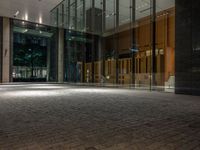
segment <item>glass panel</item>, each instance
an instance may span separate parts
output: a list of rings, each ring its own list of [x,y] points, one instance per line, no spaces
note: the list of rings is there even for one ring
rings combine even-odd
[[[133,67],[132,67],[134,71],[132,71],[133,73],[133,77],[134,83],[136,88],[149,89],[151,89],[152,83],[152,41],[153,43],[152,34],[153,30],[152,25],[152,18],[153,4],[151,5],[152,1],[148,0],[136,0],[135,7],[135,20],[136,20],[134,25],[135,27],[134,29],[132,38],[133,42],[131,49],[133,57],[132,59],[133,63],[132,62]],[[137,41],[134,41],[134,35],[136,40]]]
[[[92,0],[87,0],[89,1],[85,1],[85,9],[86,23],[86,32],[92,32]]]
[[[52,10],[51,11],[51,25],[57,27],[58,25],[58,8],[57,7]]]
[[[156,6],[153,4],[154,0],[122,0],[89,0],[85,1],[79,0],[65,0],[66,14],[68,17],[66,25],[65,40],[65,73],[66,71],[65,80],[69,82],[78,82],[111,84],[127,86],[131,86],[136,88],[164,90],[166,86],[173,87],[174,83],[174,11],[174,1],[166,0],[155,1]],[[59,5],[58,9],[61,9]]]
[[[84,18],[85,20],[84,14],[85,4],[83,3],[86,3],[82,0],[77,0],[77,30],[80,31],[84,31],[85,29],[85,21]]]
[[[131,14],[131,10],[130,8],[131,4],[130,2],[132,1],[128,0],[122,0],[124,1],[119,0],[119,25],[128,25],[130,28],[131,19],[130,21],[131,17],[130,19]]]
[[[117,32],[119,32],[117,36],[116,35],[117,40],[116,42],[120,44],[117,44],[118,54],[118,82],[120,85],[124,85],[128,86],[132,84],[132,57],[131,48],[133,43],[132,38],[133,33],[132,32],[132,26],[136,20],[132,21],[132,10],[131,8],[132,4],[130,0],[121,1],[119,0],[119,14],[116,15],[116,20],[119,19],[119,26],[117,29],[117,25],[116,23],[116,28]],[[117,13],[117,8],[116,11]]]
[[[15,20],[13,20],[13,40],[14,38],[13,45],[13,66],[12,70],[13,70],[12,76],[14,82],[23,82],[30,81],[28,82],[37,81],[56,81],[57,76],[56,67],[57,67],[55,63],[56,63],[55,59],[57,47],[56,41],[57,37],[57,30],[54,28],[37,24],[35,24],[27,22]]]
[[[116,0],[106,0],[106,29],[107,31],[111,30],[115,28],[115,24],[116,20],[115,21],[116,9],[116,3],[115,5]]]
[[[156,63],[155,84],[156,88],[162,90],[168,91],[170,92],[174,92],[175,80],[175,0],[157,0],[156,3],[156,55],[155,59]]]
[[[70,0],[70,29],[76,29],[76,24],[77,26],[76,22],[77,24],[76,19],[77,19],[76,16],[77,14],[76,13],[77,3],[76,2],[78,1],[74,0]]]

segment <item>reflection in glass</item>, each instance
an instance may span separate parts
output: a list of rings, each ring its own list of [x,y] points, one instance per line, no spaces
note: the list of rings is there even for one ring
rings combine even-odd
[[[174,0],[122,0],[88,0],[84,1],[80,0],[64,0],[60,5],[51,11],[52,18],[56,18],[53,16],[58,16],[57,21],[60,16],[64,17],[65,39],[65,80],[68,82],[91,83],[95,83],[107,85],[118,85],[129,86],[137,88],[155,89],[162,90],[173,87],[174,83],[174,30],[175,26],[174,19],[174,6],[175,8]],[[64,15],[59,14],[62,5],[64,5]],[[56,27],[62,27],[59,22]],[[55,25],[55,19],[51,21]]]

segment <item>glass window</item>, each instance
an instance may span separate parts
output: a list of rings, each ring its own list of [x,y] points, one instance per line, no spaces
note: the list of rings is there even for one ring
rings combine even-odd
[[[13,67],[12,69],[13,71],[12,75],[14,83],[19,81],[22,82],[30,81],[28,82],[35,81],[56,81],[56,78],[57,74],[55,70],[56,66],[56,59],[55,54],[57,49],[56,42],[57,37],[56,35],[57,29],[55,28],[50,27],[46,26],[23,21],[13,20],[13,55]]]
[[[175,29],[175,4],[174,0],[137,0],[133,1],[127,0],[90,0],[86,1],[76,0],[65,0],[64,2],[69,11],[65,14],[69,16],[68,25],[65,34],[65,63],[66,81],[73,82],[78,82],[112,84],[117,84],[125,86],[131,86],[138,88],[166,90],[166,87],[174,87],[174,59],[175,37],[174,33]],[[70,27],[75,25],[77,27]]]

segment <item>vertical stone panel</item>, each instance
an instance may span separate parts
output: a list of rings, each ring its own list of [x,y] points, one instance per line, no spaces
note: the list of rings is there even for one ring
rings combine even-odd
[[[175,71],[176,69],[176,80],[175,85],[176,89],[175,90],[177,94],[189,94],[200,95],[200,56],[200,33],[199,35],[200,29],[199,27],[200,23],[199,19],[200,9],[198,8],[200,4],[200,1],[190,0],[192,1],[184,0],[176,0],[176,35],[175,33],[176,39],[175,61],[176,66]]]
[[[59,34],[58,39],[59,37],[58,44],[58,82],[64,82],[64,29],[59,29]]]
[[[8,18],[3,18],[3,44],[2,59],[2,82],[5,83],[10,82],[10,63],[11,65],[10,60],[10,19]]]
[[[2,81],[2,37],[3,33],[1,32],[3,32],[2,27],[3,29],[3,25],[2,22],[3,24],[2,20],[3,21],[1,17],[0,18],[0,84]]]

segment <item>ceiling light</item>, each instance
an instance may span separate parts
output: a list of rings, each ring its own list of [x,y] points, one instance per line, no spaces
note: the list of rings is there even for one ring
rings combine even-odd
[[[42,24],[42,17],[39,17],[39,23]]]
[[[28,31],[28,29],[25,29],[23,33],[29,32]]]
[[[14,15],[15,19],[19,14],[19,11],[16,11],[16,13]]]
[[[28,21],[28,14],[25,14],[25,20]]]

